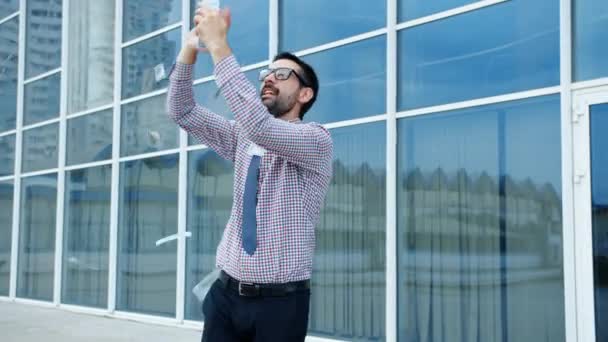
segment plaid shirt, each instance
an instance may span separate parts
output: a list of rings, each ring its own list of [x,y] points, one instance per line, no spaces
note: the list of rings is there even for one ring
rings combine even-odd
[[[318,220],[321,207],[331,178],[333,145],[329,132],[317,123],[292,123],[274,118],[262,102],[258,91],[247,79],[233,55],[220,61],[215,68],[216,82],[235,117],[236,121],[230,121],[195,103],[192,85],[193,66],[177,63],[171,73],[168,95],[168,109],[170,117],[191,135],[226,159],[234,163],[235,173],[232,211],[217,251],[216,265],[235,278],[242,281],[258,283],[283,283],[311,278],[315,240],[314,226]],[[248,255],[242,247],[242,206],[244,186],[251,157],[247,151],[253,142],[267,151],[261,159],[258,184],[257,221],[257,249],[253,255]]]

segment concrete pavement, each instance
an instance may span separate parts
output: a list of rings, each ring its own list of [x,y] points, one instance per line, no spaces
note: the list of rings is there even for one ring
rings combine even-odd
[[[32,305],[0,301],[0,342],[79,342],[83,341],[94,342],[194,342],[200,341],[201,332],[193,329],[177,327],[172,327],[147,324],[119,319],[71,312],[55,308],[43,308]]]

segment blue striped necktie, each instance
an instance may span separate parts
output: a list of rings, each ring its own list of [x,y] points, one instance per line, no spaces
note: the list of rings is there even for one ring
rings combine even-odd
[[[261,157],[257,155],[253,155],[249,166],[244,190],[243,199],[242,226],[242,242],[243,248],[248,255],[253,255],[256,249],[257,242],[256,237],[257,224],[256,219],[257,192],[259,168]]]

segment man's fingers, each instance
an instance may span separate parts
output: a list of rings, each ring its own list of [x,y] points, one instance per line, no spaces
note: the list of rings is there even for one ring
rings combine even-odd
[[[193,19],[193,21],[195,25],[195,26],[199,24],[203,19],[203,16],[199,15],[195,15]]]

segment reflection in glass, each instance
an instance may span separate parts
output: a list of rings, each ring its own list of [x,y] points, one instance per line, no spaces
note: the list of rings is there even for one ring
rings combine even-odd
[[[0,132],[15,129],[16,125],[17,100],[18,46],[18,33],[19,25],[18,16],[0,25]],[[7,6],[0,3],[0,17],[2,12],[2,6]]]
[[[60,88],[61,73],[57,73],[37,81],[24,85],[24,125],[30,125],[39,122],[52,119],[59,116],[60,108]]]
[[[399,21],[406,21],[429,15],[470,4],[480,1],[481,0],[453,0],[431,1],[409,0],[399,0],[398,5]]]
[[[386,1],[365,1],[337,0],[329,1],[321,0],[303,1],[281,0],[279,5],[280,11],[279,15],[280,35],[280,50],[291,51],[302,50],[370,31],[386,27]]]
[[[55,249],[57,178],[57,174],[22,178],[21,191],[18,266],[17,285],[17,297],[48,301],[53,300],[54,259]]]
[[[331,130],[334,146],[333,176],[316,230],[317,242],[313,268],[310,325],[309,333],[338,339],[375,341],[383,340],[385,333],[385,257],[386,203],[385,198],[386,166],[385,149],[386,125],[382,122]]]
[[[269,1],[220,0],[221,8],[229,8],[231,12],[232,23],[240,23],[237,25],[232,25],[228,33],[228,39],[235,55],[242,66],[258,63],[268,59],[269,15]],[[213,74],[214,65],[209,54],[199,54],[197,60],[195,71],[195,78],[199,78]],[[193,18],[197,5],[200,0],[190,0],[191,4],[191,18]]]
[[[0,137],[0,177],[14,174],[14,170],[15,152],[15,134],[11,135]]]
[[[1,19],[10,15],[19,10],[19,0],[4,0],[0,2],[0,19]]]
[[[608,63],[605,62],[608,55],[608,45],[603,43],[608,33],[608,1],[602,0],[577,0],[572,2],[573,6],[573,72],[575,81],[583,81],[608,76]]]
[[[560,100],[556,95],[398,120],[398,306],[399,341],[433,341],[441,340],[457,342],[482,341],[564,341],[564,301],[562,247],[560,117]]]
[[[122,99],[132,97],[166,87],[168,83],[166,76],[178,53],[181,46],[181,28],[176,29],[163,34],[129,46],[123,49],[122,82]],[[164,75],[160,70],[164,69]]]
[[[608,145],[608,137],[605,133],[608,129],[608,104],[592,105],[590,110],[591,150],[591,178],[593,241],[594,261],[595,311],[596,331],[596,341],[608,341],[608,327],[604,323],[608,317],[608,182],[606,178],[608,171],[608,155],[605,150]]]
[[[108,252],[109,240],[111,166],[101,166],[92,168],[66,172],[65,213],[64,220],[62,286],[61,303],[97,307],[107,307],[108,268],[109,264]]]
[[[0,240],[0,296],[9,297],[10,279],[11,250],[12,236],[12,225],[13,203],[13,182],[0,182],[0,236],[3,236]]]
[[[71,165],[111,159],[112,155],[112,145],[113,113],[111,109],[97,113],[84,115],[67,121],[67,165]]]
[[[398,109],[403,110],[449,103],[556,85],[560,82],[559,53],[559,2],[551,0],[528,1],[514,0],[403,30],[398,33],[399,54],[398,77]]]
[[[222,95],[218,92],[217,83],[213,80],[194,86],[194,95],[197,103],[209,109],[215,113],[224,117],[230,120],[234,120],[234,115],[229,109],[227,104]],[[258,79],[261,68],[256,69],[245,72],[245,75],[249,81],[257,87],[260,88],[261,84]],[[193,136],[189,135],[189,144],[193,145],[199,143]]]
[[[127,104],[122,107],[121,126],[121,156],[127,156],[136,154],[154,152],[178,147],[179,141],[178,126],[167,116],[165,108],[166,95],[162,95]]]
[[[69,38],[68,49],[68,88],[67,92],[68,104],[68,113],[74,113],[107,104],[112,102],[113,98],[114,60],[114,42],[115,6],[114,1],[80,0],[70,2]],[[152,4],[157,2],[148,2]]]
[[[386,108],[386,36],[381,36],[304,57],[302,58],[314,68],[318,76],[320,84],[320,91],[316,102],[304,118],[307,121],[314,121],[322,123],[342,121],[373,115],[385,114]]]
[[[128,311],[164,316],[175,316],[176,300],[176,287],[177,239],[156,246],[156,241],[177,233],[177,196],[178,174],[178,154],[172,154],[148,159],[131,161],[122,163],[120,169],[120,186],[118,252],[117,291],[117,310]]]
[[[181,21],[181,0],[156,0],[152,1],[146,0],[123,0],[123,20],[124,24],[123,31],[123,42],[125,42],[177,22]]]
[[[215,261],[216,251],[231,212],[232,205],[233,167],[231,163],[223,159],[210,149],[190,152],[188,164],[188,188],[187,231],[192,232],[192,237],[187,239],[186,276],[186,287],[185,318],[192,320],[203,320],[200,303],[192,292],[192,288],[210,272],[215,268]]]
[[[58,166],[58,124],[56,123],[23,131],[22,172],[30,172],[55,168]]]
[[[60,67],[61,63],[62,27],[62,0],[27,0],[26,33],[25,70],[25,78],[27,79],[51,70]]]

